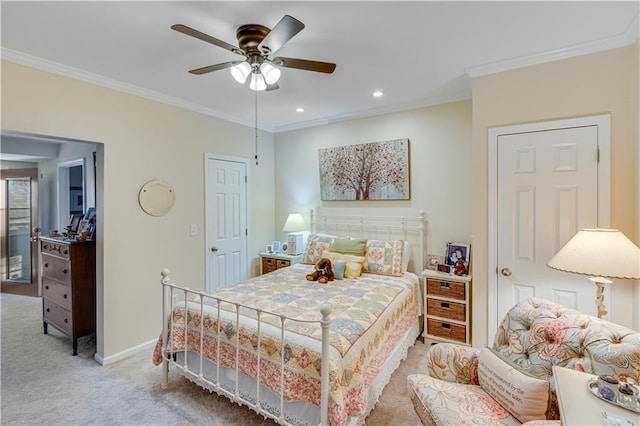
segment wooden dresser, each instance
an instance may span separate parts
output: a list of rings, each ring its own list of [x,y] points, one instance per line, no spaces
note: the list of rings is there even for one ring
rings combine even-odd
[[[471,276],[458,276],[451,274],[446,274],[426,269],[422,274],[425,285],[424,292],[424,306],[425,310],[423,335],[425,339],[471,345]]]
[[[96,280],[95,241],[78,242],[55,238],[41,237],[40,243],[42,274],[43,316],[44,334],[48,333],[48,324],[52,326],[71,337],[73,344],[73,355],[77,355],[77,338],[94,333],[96,329]]]

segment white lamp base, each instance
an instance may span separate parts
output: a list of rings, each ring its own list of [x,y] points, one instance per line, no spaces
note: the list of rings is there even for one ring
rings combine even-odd
[[[611,284],[612,281],[602,277],[590,277],[589,280],[595,283],[597,288],[596,295],[597,317],[601,318],[608,313],[604,305],[604,284]]]

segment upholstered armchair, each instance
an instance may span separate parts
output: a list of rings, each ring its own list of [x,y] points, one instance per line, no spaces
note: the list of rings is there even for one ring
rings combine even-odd
[[[540,298],[530,298],[514,306],[507,314],[500,325],[492,348],[477,349],[453,344],[437,344],[430,347],[424,371],[408,376],[408,386],[414,407],[424,425],[506,425],[559,423],[560,417],[552,366],[557,365],[597,375],[603,374],[630,377],[640,383],[640,333]]]

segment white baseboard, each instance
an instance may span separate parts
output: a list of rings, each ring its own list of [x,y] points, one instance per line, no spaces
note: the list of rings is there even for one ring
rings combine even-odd
[[[106,366],[149,349],[152,349],[156,344],[158,340],[155,339],[128,349],[115,354],[104,358],[95,353],[94,359],[101,365]]]

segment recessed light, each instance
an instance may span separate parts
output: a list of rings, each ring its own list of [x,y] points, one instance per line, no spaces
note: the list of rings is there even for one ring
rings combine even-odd
[[[375,91],[373,94],[374,97],[379,97],[383,96],[383,92],[381,91]]]
[[[303,111],[304,113],[304,108],[300,107],[298,107],[297,109],[296,107],[296,112],[302,113]]]

